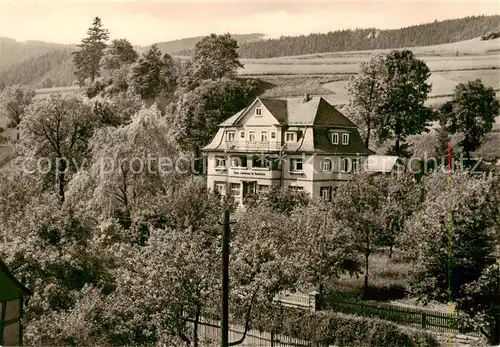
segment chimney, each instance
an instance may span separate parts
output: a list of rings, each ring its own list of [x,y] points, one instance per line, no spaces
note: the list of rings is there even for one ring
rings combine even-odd
[[[304,95],[303,101],[304,103],[310,101],[311,99],[311,95],[307,93],[305,94]]]

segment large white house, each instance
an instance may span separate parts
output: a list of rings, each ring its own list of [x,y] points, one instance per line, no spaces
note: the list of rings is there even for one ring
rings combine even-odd
[[[332,191],[340,182],[348,179],[352,172],[359,170],[367,157],[374,152],[366,148],[355,124],[343,115],[333,106],[321,97],[310,98],[307,94],[302,100],[284,100],[264,98],[256,98],[250,105],[219,125],[219,129],[212,142],[203,148],[208,158],[207,173],[208,187],[224,195],[230,192],[241,203],[248,194],[264,192],[274,185],[305,191],[313,197],[331,198]]]

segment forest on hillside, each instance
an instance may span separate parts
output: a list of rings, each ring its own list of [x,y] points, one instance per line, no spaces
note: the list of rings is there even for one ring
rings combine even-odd
[[[239,53],[242,58],[265,58],[329,52],[397,48],[423,46],[449,43],[476,38],[490,31],[500,29],[500,16],[495,16],[477,16],[441,21],[391,30],[379,30],[374,28],[336,31],[323,34],[315,34],[292,37],[287,35],[277,39],[264,40],[240,44]]]
[[[33,57],[12,66],[10,68],[0,72],[0,89],[7,85],[17,84],[30,85],[39,88],[49,88],[55,86],[66,86],[71,85],[74,78],[75,67],[72,61],[72,49],[66,48],[51,51],[39,56]]]
[[[193,37],[170,41],[157,43],[158,46],[163,53],[173,54],[177,53],[181,51],[189,51],[193,50],[197,42],[201,41],[204,37],[201,36],[197,37]],[[266,35],[262,33],[253,33],[251,34],[239,34],[230,35],[240,44],[242,44],[255,41],[260,40]],[[143,51],[147,51],[147,46]],[[139,51],[142,51],[140,48]]]

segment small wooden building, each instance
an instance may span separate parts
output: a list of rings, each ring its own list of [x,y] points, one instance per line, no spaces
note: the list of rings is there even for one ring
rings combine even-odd
[[[0,257],[0,346],[18,346],[22,345],[22,329],[21,320],[23,312],[23,298],[28,295],[32,294],[30,290],[20,283],[11,273]]]

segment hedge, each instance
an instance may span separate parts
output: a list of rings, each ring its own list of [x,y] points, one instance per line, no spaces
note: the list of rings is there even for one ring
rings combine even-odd
[[[262,331],[270,331],[315,342],[342,347],[349,346],[390,347],[436,347],[441,345],[431,333],[399,326],[393,323],[378,319],[348,315],[331,311],[309,312],[287,308],[274,310],[266,317],[259,317],[258,322],[254,327]]]

